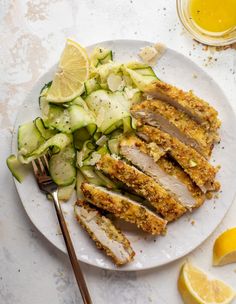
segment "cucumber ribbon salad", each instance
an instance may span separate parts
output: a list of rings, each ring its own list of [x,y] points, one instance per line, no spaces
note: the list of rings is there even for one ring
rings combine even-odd
[[[130,107],[141,100],[143,88],[157,78],[152,68],[144,63],[138,62],[120,63],[113,61],[113,51],[102,47],[96,47],[88,60],[88,72],[82,86],[81,94],[69,101],[55,100],[50,100],[50,90],[55,80],[46,84],[42,89],[39,96],[39,105],[41,112],[41,117],[36,117],[33,121],[22,124],[18,129],[18,154],[9,156],[7,162],[9,168],[16,179],[21,183],[26,175],[28,165],[31,161],[47,153],[51,155],[49,164],[51,177],[59,187],[59,199],[67,201],[75,188],[79,190],[79,185],[84,179],[95,184],[115,187],[114,183],[101,173],[96,170],[95,165],[101,155],[108,154],[119,155],[119,137],[124,133],[129,132],[135,129],[135,121],[130,112]],[[55,91],[55,84],[53,90]]]

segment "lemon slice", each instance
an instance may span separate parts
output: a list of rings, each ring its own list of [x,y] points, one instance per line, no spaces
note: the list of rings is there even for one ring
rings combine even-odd
[[[182,268],[179,276],[178,283],[178,288],[185,304],[228,304],[232,301],[235,296],[234,290],[223,282],[217,279],[211,279],[202,271],[191,264],[186,262]]]
[[[51,86],[48,91],[47,96],[47,100],[57,103],[61,103],[69,101],[80,95],[84,89],[84,82],[88,79],[89,73],[89,62],[88,57],[85,50],[77,43],[69,39],[68,39],[65,47],[60,59],[57,71],[56,72]]]
[[[216,240],[214,244],[213,251],[213,265],[217,266],[218,265],[223,265],[231,263],[236,262],[236,228],[232,228],[232,229],[227,230],[220,235]]]

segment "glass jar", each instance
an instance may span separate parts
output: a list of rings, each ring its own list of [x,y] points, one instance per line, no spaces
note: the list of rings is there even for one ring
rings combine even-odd
[[[223,32],[210,32],[203,29],[198,26],[192,19],[190,13],[189,4],[189,0],[176,0],[177,11],[180,19],[183,25],[187,31],[191,34],[194,39],[202,43],[207,45],[218,46],[222,46],[231,44],[236,42],[236,26],[233,28],[227,31]]]

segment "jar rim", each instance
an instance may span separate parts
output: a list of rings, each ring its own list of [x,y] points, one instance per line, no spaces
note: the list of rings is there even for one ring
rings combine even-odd
[[[198,29],[197,29],[196,25],[195,28],[192,23],[187,21],[185,16],[187,12],[185,10],[184,6],[184,2],[186,2],[186,0],[176,0],[176,6],[177,12],[179,19],[184,27],[191,36],[196,40],[204,44],[212,46],[224,46],[232,44],[236,42],[236,32],[234,36],[235,37],[226,37],[224,36],[222,37],[214,35],[211,36],[206,34],[208,33],[203,31],[202,32]]]

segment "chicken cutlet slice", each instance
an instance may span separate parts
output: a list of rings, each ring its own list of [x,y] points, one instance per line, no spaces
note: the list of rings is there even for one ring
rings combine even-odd
[[[206,127],[206,129],[211,130],[216,132],[219,127],[220,127],[221,123],[218,117],[218,112],[207,102],[193,94],[192,91],[186,92],[176,87],[162,81],[157,80],[152,83],[145,88],[145,92],[149,95],[167,102],[171,105],[187,114],[197,122]]]
[[[110,256],[117,265],[122,265],[126,264],[132,260],[135,254],[130,244],[129,240],[125,237],[123,233],[116,228],[111,221],[111,220],[104,216],[96,209],[92,207],[84,201],[78,200],[74,206],[74,212],[77,220],[80,224],[87,232],[98,248],[104,250],[107,255]]]
[[[125,137],[122,138],[120,144],[120,153],[129,161],[135,166],[151,177],[167,190],[170,191],[171,195],[179,200],[186,208],[191,209],[197,207],[203,203],[205,199],[205,195],[202,192],[199,187],[196,186],[185,172],[178,166],[169,161],[163,156],[156,160],[149,154],[148,144],[146,144],[141,140],[132,134],[131,136]],[[146,149],[140,148],[146,146]]]
[[[147,155],[151,161],[157,161],[168,152],[165,150],[160,146],[153,142],[149,143],[147,143],[136,136],[137,135],[132,134],[128,134],[121,137],[119,144],[120,148],[123,149],[127,146],[128,147],[135,147],[139,148],[136,150],[139,151],[143,154]],[[145,159],[148,160],[148,158]]]
[[[193,208],[197,208],[201,206],[205,201],[206,200],[206,196],[198,186],[194,183],[190,177],[182,168],[177,162],[170,158],[166,155],[166,156],[161,157],[158,162],[158,166],[167,174],[173,178],[173,179],[178,180],[178,183],[175,192],[180,191],[180,193],[183,193],[182,199],[181,202],[184,200],[184,202],[185,206],[191,210]],[[188,200],[186,195],[186,200],[184,199],[185,195],[187,190],[188,190],[191,196],[190,200]],[[185,191],[181,192],[182,188],[178,184],[181,183],[185,186]]]
[[[164,149],[168,149],[168,153],[175,159],[184,170],[204,193],[208,191],[218,191],[220,187],[220,183],[215,181],[215,177],[218,170],[209,163],[208,163],[206,159],[195,150],[192,148],[184,144],[176,138],[152,126],[145,125],[138,128],[138,135],[144,139],[150,142],[150,141],[162,146]]]
[[[154,235],[165,234],[167,221],[163,219],[147,208],[142,205],[131,199],[114,192],[110,191],[103,187],[92,184],[87,183],[83,183],[81,187],[83,193],[87,201],[98,207],[107,211],[113,214],[118,218],[122,219],[126,221],[135,224],[139,228],[140,228],[144,231]]]
[[[209,157],[213,148],[215,139],[211,131],[210,133],[204,128],[191,118],[185,113],[176,109],[176,108],[163,101],[159,100],[147,100],[133,106],[131,110],[134,117],[138,119],[142,122],[161,129],[163,131],[177,138],[185,144],[190,146],[195,149],[201,154],[205,157]]]
[[[171,221],[175,220],[184,214],[187,210],[178,200],[173,197],[160,185],[152,178],[148,176],[134,167],[128,164],[124,161],[117,159],[107,154],[102,156],[97,164],[97,168],[101,170],[112,177],[117,179],[124,183],[127,187],[131,189],[137,194],[147,199],[150,203],[167,221]]]

